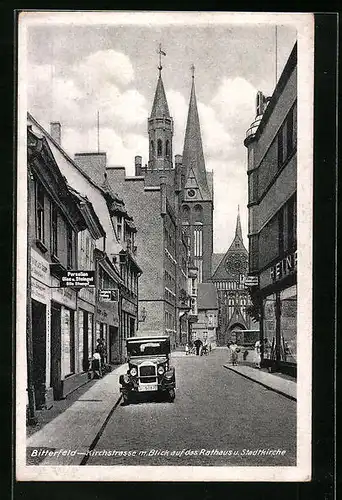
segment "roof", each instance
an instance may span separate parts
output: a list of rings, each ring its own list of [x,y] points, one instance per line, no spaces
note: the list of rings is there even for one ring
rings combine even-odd
[[[158,80],[151,113],[151,118],[160,117],[170,117],[168,105],[164,88],[163,82],[160,73]]]
[[[198,286],[198,296],[197,300],[198,310],[209,309],[218,309],[218,300],[216,286],[212,283],[199,283]]]
[[[218,266],[225,255],[224,253],[216,253],[218,254],[213,253],[212,256],[212,275],[214,274]]]
[[[199,118],[195,90],[194,79],[193,77],[189,106],[187,122],[184,142],[183,157],[183,164],[186,169],[186,180],[191,176],[195,178],[196,181],[203,200],[207,199],[211,200],[212,197],[208,187],[207,176],[203,151]]]

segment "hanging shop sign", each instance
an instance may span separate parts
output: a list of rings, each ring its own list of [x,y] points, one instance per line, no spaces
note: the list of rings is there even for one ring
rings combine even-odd
[[[87,271],[68,271],[63,272],[60,279],[60,287],[95,287],[95,270]]]
[[[247,276],[244,283],[245,287],[249,287],[258,286],[259,284],[259,277],[257,276]]]
[[[295,272],[297,268],[297,251],[293,252],[295,253],[289,255],[280,261],[274,266],[270,268],[270,276],[273,282],[277,281]]]
[[[118,302],[119,298],[119,290],[117,289],[112,289],[106,290],[100,289],[98,293],[99,299],[99,301],[104,302]]]

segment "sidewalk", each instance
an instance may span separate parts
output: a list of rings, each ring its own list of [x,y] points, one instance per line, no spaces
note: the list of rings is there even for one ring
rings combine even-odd
[[[245,365],[239,365],[235,366],[227,364],[224,365],[224,367],[260,384],[261,385],[293,400],[297,400],[297,385],[295,381],[284,378],[277,375],[269,373],[265,371]]]
[[[114,406],[118,404],[120,396],[119,385],[119,376],[127,371],[127,363],[120,366],[98,381],[85,392],[70,406],[63,412],[27,439],[27,450],[28,464],[37,465],[80,465],[82,460]],[[43,449],[53,451],[62,450],[59,456],[37,456],[36,448],[38,452]],[[64,449],[66,454],[61,455]]]

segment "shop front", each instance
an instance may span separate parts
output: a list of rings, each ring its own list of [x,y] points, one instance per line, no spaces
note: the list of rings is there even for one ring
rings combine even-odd
[[[53,393],[50,384],[50,374],[49,370],[50,360],[49,348],[50,342],[50,279],[49,262],[44,259],[37,251],[31,248],[31,286],[32,336],[32,362],[33,382],[35,397],[36,409],[49,408],[53,405]]]
[[[123,359],[125,355],[125,350],[124,345],[127,338],[135,336],[137,327],[137,303],[133,299],[131,300],[127,297],[123,296],[121,302],[121,324],[122,344],[123,344],[121,349],[122,353]]]
[[[100,339],[101,339],[105,346],[105,361],[108,363],[116,364],[120,363],[119,329],[118,302],[99,302],[97,307],[96,316],[95,341],[94,349]]]
[[[82,364],[83,352],[83,339],[80,339],[79,334],[77,311],[77,292],[71,288],[61,287],[59,279],[52,276],[51,279],[51,385],[53,388],[55,400],[63,398],[78,387],[86,383],[88,376],[84,372]],[[80,342],[82,345],[82,352],[80,352]]]
[[[297,295],[296,272],[296,254],[292,255],[263,272],[260,276],[260,293],[262,320],[262,338],[263,344],[262,364],[273,369],[282,371],[290,374],[296,377],[297,365]]]

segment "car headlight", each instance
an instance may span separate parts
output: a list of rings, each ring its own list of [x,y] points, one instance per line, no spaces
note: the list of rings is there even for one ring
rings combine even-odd
[[[137,369],[134,367],[133,366],[130,370],[130,375],[132,376],[136,376],[137,374]]]
[[[159,375],[160,375],[164,374],[164,370],[165,371],[163,366],[159,366],[157,371]]]

